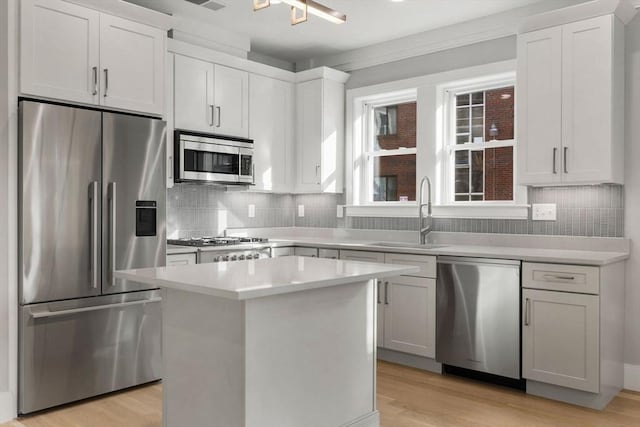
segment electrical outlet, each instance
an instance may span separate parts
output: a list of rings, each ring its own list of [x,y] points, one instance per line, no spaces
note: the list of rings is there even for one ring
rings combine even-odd
[[[304,209],[304,205],[298,205],[298,217],[304,217],[305,215]]]
[[[556,221],[557,217],[556,204],[532,204],[532,220],[537,221]]]
[[[249,204],[248,207],[248,217],[250,218],[254,218],[255,216],[255,204]]]
[[[343,205],[337,205],[337,210],[336,215],[337,213],[337,218],[343,218],[344,216],[344,210],[345,206]]]

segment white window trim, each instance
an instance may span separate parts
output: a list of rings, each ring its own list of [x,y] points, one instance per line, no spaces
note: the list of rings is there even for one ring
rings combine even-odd
[[[418,103],[417,144],[417,184],[424,174],[433,178],[441,176],[445,157],[442,149],[443,115],[438,87],[448,83],[469,80],[476,76],[493,76],[506,73],[514,73],[516,68],[516,60],[508,60],[499,62],[364,87],[347,90],[346,133],[346,216],[387,217],[418,217],[417,202],[386,202],[366,203],[361,195],[363,168],[367,164],[363,159],[362,144],[365,127],[365,101],[373,102],[376,98],[384,98],[387,94],[417,91]],[[507,203],[498,202],[483,206],[459,204],[454,206],[442,202],[442,191],[435,181],[433,191],[433,217],[462,218],[527,219],[528,210],[526,186],[515,192],[520,195],[515,202]],[[517,157],[517,143],[513,153]],[[435,156],[425,154],[435,152]]]

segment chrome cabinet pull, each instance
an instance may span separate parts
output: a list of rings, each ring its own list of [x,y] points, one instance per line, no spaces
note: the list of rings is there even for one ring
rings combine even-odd
[[[98,245],[98,182],[94,180],[91,184],[91,189],[89,197],[91,208],[91,246],[90,244],[91,249],[90,260],[91,264],[90,268],[91,272],[91,287],[97,290],[98,284],[98,256],[99,252]]]
[[[215,118],[215,105],[211,104],[209,106],[209,111],[210,115],[209,120],[209,124],[212,128],[215,124],[214,122]]]
[[[376,279],[377,285],[377,304],[381,304],[381,290],[380,288],[382,283],[381,282],[381,281]]]
[[[526,298],[525,303],[525,326],[529,326],[530,322],[530,299],[528,298]]]
[[[109,82],[108,77],[108,69],[105,68],[104,71],[105,86],[104,95],[102,95],[106,98],[108,95]]]
[[[555,146],[553,149],[553,174],[557,174],[556,160],[557,154],[558,149]]]
[[[388,293],[389,283],[387,280],[385,283],[385,305],[389,305],[389,297]]]
[[[568,147],[564,147],[563,162],[564,174],[568,173],[567,162]]]
[[[255,185],[255,163],[253,163],[252,166],[252,185]]]
[[[169,158],[169,180],[173,180],[174,179],[173,174],[173,155],[170,155]]]
[[[161,302],[163,300],[159,297],[156,298],[111,304],[88,307],[84,307],[57,311],[50,311],[36,312],[31,314],[31,317],[35,319],[61,316],[66,315],[110,309],[153,303]]]
[[[217,118],[217,123],[216,127],[220,128],[221,126],[221,108],[220,106],[216,106]]]
[[[114,273],[116,269],[116,217],[117,207],[116,203],[117,191],[116,183],[112,181],[111,186],[110,197],[109,201],[110,205],[110,261],[109,263],[111,275],[110,279],[110,286],[115,286],[115,278]]]
[[[93,78],[93,90],[92,95],[94,96],[98,94],[98,68],[99,67],[95,66],[93,68],[92,66]]]
[[[563,275],[554,275],[546,274],[543,276],[546,281],[561,280],[566,280],[573,281],[576,279],[575,276]]]

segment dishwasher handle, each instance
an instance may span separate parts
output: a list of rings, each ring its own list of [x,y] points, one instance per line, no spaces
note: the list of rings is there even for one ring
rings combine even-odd
[[[520,267],[521,263],[521,260],[503,259],[494,259],[484,258],[466,257],[444,256],[437,256],[437,264],[467,265],[498,265]]]

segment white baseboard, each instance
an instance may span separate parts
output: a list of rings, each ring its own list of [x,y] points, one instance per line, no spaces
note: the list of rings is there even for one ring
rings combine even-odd
[[[348,424],[348,427],[380,427],[380,413],[376,410],[362,417],[350,424]]]
[[[10,392],[0,392],[0,424],[13,420],[17,416],[16,407],[16,400],[14,395]]]
[[[640,365],[624,364],[624,389],[635,391],[640,391]]]

